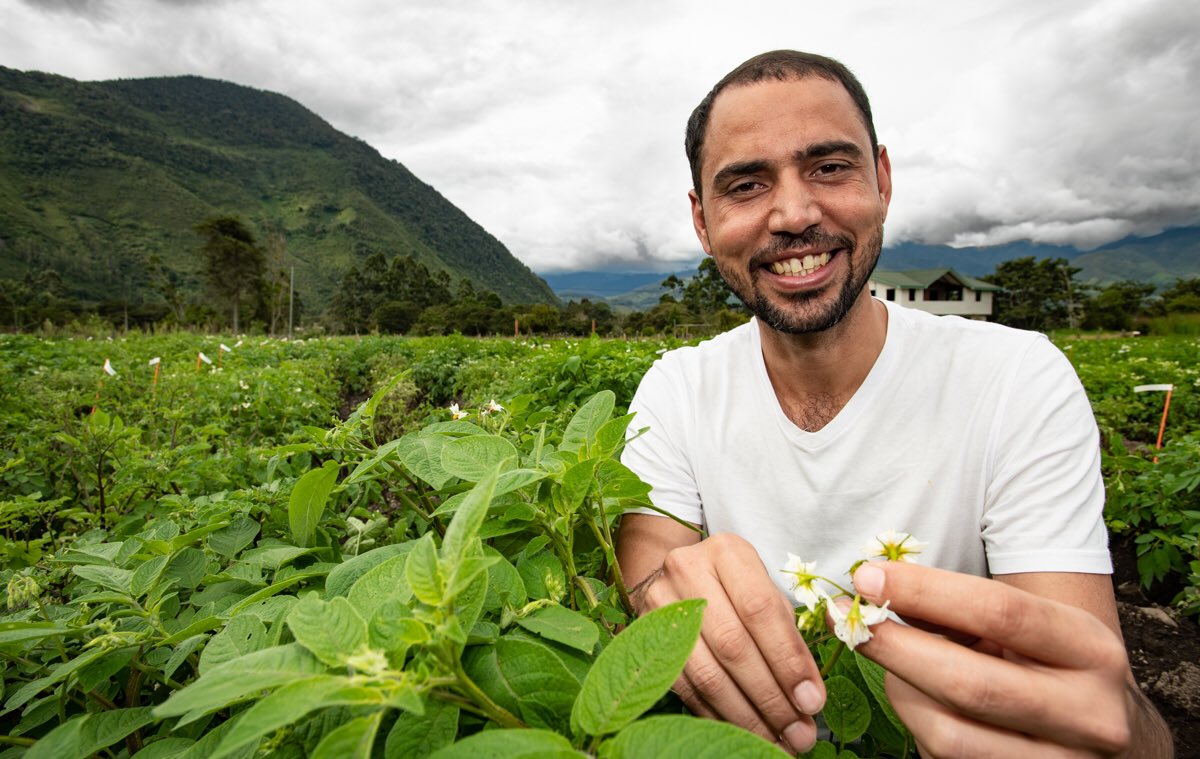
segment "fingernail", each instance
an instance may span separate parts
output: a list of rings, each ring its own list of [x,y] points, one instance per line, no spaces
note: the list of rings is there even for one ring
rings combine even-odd
[[[885,577],[885,573],[878,567],[869,563],[861,565],[852,578],[856,589],[861,595],[879,598],[883,592]]]
[[[806,680],[796,686],[793,694],[797,705],[805,714],[814,715],[821,711],[824,705],[824,698],[821,692],[812,681]]]
[[[794,751],[799,752],[805,752],[812,748],[815,743],[815,732],[810,732],[810,729],[803,723],[798,721],[793,723],[783,730],[783,737]]]

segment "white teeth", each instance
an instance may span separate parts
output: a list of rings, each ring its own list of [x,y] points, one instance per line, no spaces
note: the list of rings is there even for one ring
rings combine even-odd
[[[803,259],[792,258],[771,263],[771,270],[778,275],[786,275],[807,276],[828,263],[830,259],[830,253],[823,253],[815,256],[806,254]]]

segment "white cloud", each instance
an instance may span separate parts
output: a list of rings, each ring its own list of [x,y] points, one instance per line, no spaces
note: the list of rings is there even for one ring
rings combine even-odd
[[[90,79],[195,73],[283,93],[404,164],[482,224],[533,269],[680,267],[699,258],[685,194],[690,181],[682,149],[683,125],[692,107],[718,78],[748,55],[778,47],[797,47],[839,57],[860,76],[872,97],[880,137],[891,149],[896,190],[888,225],[889,240],[983,244],[1021,239],[1090,246],[1172,225],[1200,223],[1200,101],[1193,92],[1200,64],[1200,22],[1189,3],[1166,0],[1041,3],[867,2],[846,9],[786,1],[746,0],[734,6],[683,2],[584,4],[531,0],[400,3],[383,0],[229,2],[222,0],[64,0],[0,3],[0,64]]]

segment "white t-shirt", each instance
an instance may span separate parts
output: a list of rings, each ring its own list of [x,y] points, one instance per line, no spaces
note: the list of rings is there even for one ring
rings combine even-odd
[[[1097,429],[1084,389],[1066,358],[1043,335],[955,317],[939,317],[888,302],[888,328],[884,347],[862,385],[837,416],[818,432],[803,432],[786,417],[773,391],[762,356],[758,323],[752,321],[702,344],[667,352],[645,375],[629,410],[637,412],[630,429],[650,428],[627,446],[621,461],[651,485],[654,505],[714,533],[735,533],[750,541],[782,589],[787,585],[781,572],[789,552],[817,564],[821,575],[840,579],[876,534],[892,528],[927,542],[919,563],[980,576],[1036,571],[1112,572],[1102,514],[1104,497]]]

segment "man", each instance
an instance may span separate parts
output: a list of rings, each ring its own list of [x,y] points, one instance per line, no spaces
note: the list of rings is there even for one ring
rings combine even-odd
[[[853,75],[835,60],[779,50],[752,58],[721,80],[689,120],[686,147],[693,173],[692,217],[699,240],[735,293],[754,312],[756,319],[699,347],[670,352],[648,372],[634,400],[635,426],[650,430],[627,447],[623,461],[652,485],[655,506],[710,532],[711,538],[659,514],[626,514],[618,538],[619,561],[642,612],[686,597],[708,599],[701,637],[675,689],[694,713],[732,721],[796,751],[810,748],[825,695],[819,674],[797,631],[781,573],[788,551],[817,562],[828,577],[846,570],[873,535],[893,527],[928,543],[918,564],[870,563],[852,578],[859,593],[921,627],[884,622],[859,650],[888,669],[888,694],[926,756],[1119,756],[1170,756],[1170,734],[1133,683],[1120,635],[1110,577],[1095,423],[1082,388],[1065,358],[1041,335],[899,308],[870,297],[866,283],[878,259],[892,187],[890,158],[876,140],[867,97]]]

